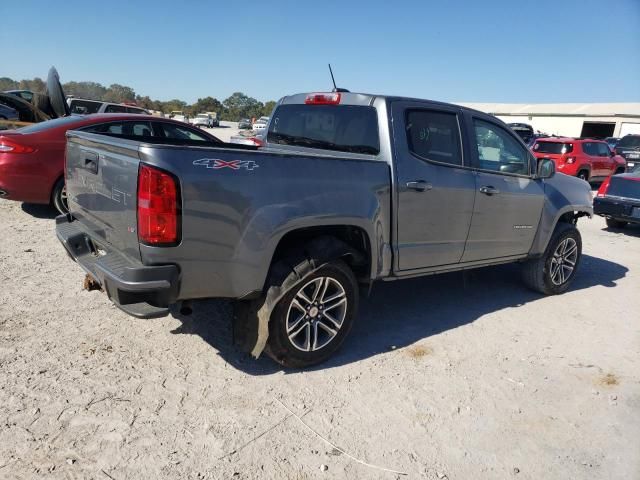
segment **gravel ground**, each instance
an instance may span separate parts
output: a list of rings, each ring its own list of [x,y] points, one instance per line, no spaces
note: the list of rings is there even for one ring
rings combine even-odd
[[[229,304],[217,300],[197,303],[190,318],[177,314],[156,320],[134,320],[113,307],[103,293],[82,291],[83,271],[68,259],[55,238],[53,214],[49,209],[0,200],[0,458],[0,478],[117,479],[288,478],[569,479],[640,478],[640,227],[621,232],[608,231],[602,218],[580,221],[585,253],[578,277],[568,294],[544,298],[522,287],[516,265],[376,285],[343,349],[328,363],[308,371],[284,371],[264,357],[256,361],[235,351],[231,343]],[[407,473],[406,477],[376,467]]]

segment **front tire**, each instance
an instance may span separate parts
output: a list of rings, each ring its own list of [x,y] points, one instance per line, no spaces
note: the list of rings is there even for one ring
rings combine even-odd
[[[60,178],[56,183],[53,190],[52,195],[52,202],[53,206],[57,209],[59,213],[64,214],[68,213],[68,209],[66,188],[64,178]]]
[[[615,229],[620,229],[625,228],[628,222],[618,220],[611,218],[606,218],[606,223],[608,228]]]
[[[541,257],[527,261],[523,267],[523,281],[528,287],[545,295],[554,295],[563,293],[569,288],[575,277],[581,259],[582,245],[581,236],[574,224],[560,223],[554,232],[545,252]]]
[[[313,263],[308,260],[304,260],[293,267],[282,285],[292,285],[274,308],[269,321],[269,338],[265,352],[278,363],[288,368],[302,368],[317,364],[326,360],[340,348],[353,325],[357,312],[359,297],[357,281],[351,269],[341,260],[329,261],[300,279],[297,272],[311,271]]]

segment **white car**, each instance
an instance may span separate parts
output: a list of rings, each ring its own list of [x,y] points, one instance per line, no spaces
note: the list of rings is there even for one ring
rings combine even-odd
[[[192,125],[199,127],[213,128],[214,121],[211,115],[206,113],[200,113],[202,114],[197,114],[193,119]]]
[[[254,132],[260,132],[264,131],[267,127],[269,121],[269,117],[265,116],[261,117],[254,123],[252,128]]]
[[[83,99],[71,97],[66,99],[71,114],[77,114],[112,113],[119,113],[150,114],[150,112],[142,108],[129,105]]]
[[[171,111],[169,118],[172,119],[179,121],[186,122],[184,123],[189,123],[188,116],[182,111]]]

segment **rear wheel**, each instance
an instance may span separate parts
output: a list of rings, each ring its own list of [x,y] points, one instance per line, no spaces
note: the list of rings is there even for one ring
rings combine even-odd
[[[62,214],[68,213],[68,208],[66,188],[64,178],[60,178],[56,183],[53,190],[52,197],[52,203],[55,208]]]
[[[323,362],[339,349],[353,325],[358,305],[358,285],[352,270],[341,260],[330,261],[298,280],[298,272],[308,270],[313,263],[308,260],[304,260],[296,265],[281,285],[291,285],[294,278],[298,281],[291,286],[275,307],[269,320],[269,337],[266,353],[276,361],[286,367],[301,368]]]
[[[573,223],[559,223],[555,230],[544,254],[540,257],[526,262],[523,267],[523,280],[528,287],[546,295],[553,295],[563,293],[568,289],[574,278],[580,262],[582,245],[580,233]]]
[[[615,171],[615,175],[616,175],[620,174],[625,173],[626,170],[623,168],[619,168]]]
[[[616,229],[620,229],[625,228],[628,222],[617,220],[612,218],[608,218],[607,217],[606,222],[608,228]]]
[[[586,170],[582,170],[578,173],[577,177],[583,180],[588,181],[589,177],[589,172]]]

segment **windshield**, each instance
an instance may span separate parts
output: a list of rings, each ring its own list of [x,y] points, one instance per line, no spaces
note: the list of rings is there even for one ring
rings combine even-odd
[[[617,144],[617,148],[631,148],[640,147],[640,135],[630,135],[622,138]]]
[[[72,116],[62,117],[38,123],[28,126],[17,129],[16,131],[26,134],[31,133],[35,133],[54,128],[66,125],[68,128],[72,128],[72,123],[78,123],[81,121],[87,119],[83,117],[75,115],[70,115]]]
[[[279,106],[276,110],[271,121],[267,138],[268,143],[346,152],[375,155],[380,153],[377,116],[375,108],[367,106],[339,105],[318,105],[292,104]]]
[[[573,144],[569,143],[553,142],[537,142],[533,148],[534,152],[538,153],[559,154],[564,154],[569,153],[573,151]]]

